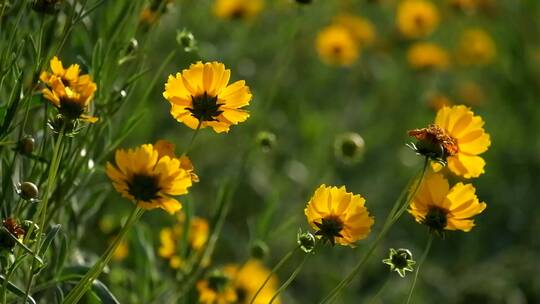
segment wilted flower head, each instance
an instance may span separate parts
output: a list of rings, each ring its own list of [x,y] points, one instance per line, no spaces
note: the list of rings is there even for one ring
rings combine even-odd
[[[407,249],[400,248],[396,250],[390,247],[389,254],[389,258],[382,260],[383,263],[389,265],[391,271],[396,271],[401,277],[405,277],[407,271],[411,272],[414,271],[413,266],[417,263],[413,260],[412,253]]]
[[[21,242],[27,232],[23,228],[15,218],[7,218],[2,221],[2,226],[0,230],[0,250],[12,250],[16,244],[15,238]]]
[[[358,44],[346,27],[339,25],[330,25],[321,30],[317,35],[315,43],[318,54],[322,61],[329,65],[342,66],[350,66],[356,61],[359,56],[360,50]]]
[[[124,197],[133,201],[140,207],[146,209],[162,208],[171,214],[181,209],[181,203],[171,196],[186,194],[188,189],[192,185],[191,176],[189,172],[181,167],[181,163],[178,159],[167,156],[159,156],[159,152],[152,144],[146,144],[133,149],[126,150],[120,149],[116,151],[115,156],[116,166],[108,162],[106,168],[106,173],[111,180],[115,189]]]
[[[416,69],[425,69],[444,70],[449,67],[450,61],[449,56],[447,52],[442,48],[436,44],[424,42],[420,42],[413,45],[409,48],[407,55],[407,59],[410,66]]]
[[[366,238],[369,234],[374,221],[373,217],[369,216],[369,213],[365,206],[365,199],[360,195],[347,192],[345,187],[329,187],[323,184],[317,189],[304,210],[308,222],[311,226],[316,231],[315,235],[321,237],[324,241],[328,241],[333,245],[336,243],[343,245],[353,246],[356,241]]]
[[[215,0],[213,10],[215,15],[220,18],[225,19],[251,19],[257,16],[262,9],[264,5],[264,0]]]
[[[471,28],[463,32],[460,37],[457,53],[457,60],[460,64],[467,65],[486,65],[492,63],[496,56],[496,49],[494,41],[488,33],[479,28]]]
[[[439,14],[437,8],[432,2],[425,0],[403,0],[400,4],[397,10],[396,22],[398,29],[403,36],[407,38],[419,38],[424,37],[430,34],[435,30],[439,23]]]
[[[178,121],[193,129],[211,127],[218,133],[229,131],[231,125],[235,125],[246,120],[249,116],[248,112],[242,108],[250,104],[252,95],[244,80],[237,81],[229,85],[231,71],[221,63],[217,62],[203,63],[199,61],[175,76],[170,75],[166,84],[163,95],[171,104],[171,115]]]
[[[448,180],[444,178],[442,174],[434,173],[426,177],[419,190],[412,200],[409,211],[414,217],[416,221],[429,227],[430,231],[440,234],[445,230],[460,230],[467,232],[471,230],[474,225],[474,220],[471,218],[482,212],[486,207],[485,203],[480,203],[475,193],[475,189],[472,184],[468,184],[458,183],[450,188]]]

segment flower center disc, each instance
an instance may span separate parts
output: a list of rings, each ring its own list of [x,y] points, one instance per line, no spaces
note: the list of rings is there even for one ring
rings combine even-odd
[[[436,207],[431,207],[428,212],[423,221],[423,223],[435,231],[440,232],[446,227],[447,223],[447,213],[444,209]]]
[[[343,228],[343,223],[339,218],[335,217],[328,217],[322,219],[321,223],[314,223],[320,230],[315,234],[321,236],[325,239],[329,241],[334,245],[336,237],[342,237],[341,232]]]
[[[221,104],[218,103],[218,96],[209,96],[206,91],[205,94],[194,97],[192,95],[192,100],[193,108],[187,108],[195,118],[196,118],[200,121],[215,121],[217,116],[224,112],[220,110]]]
[[[134,196],[135,199],[139,201],[149,201],[158,197],[158,193],[160,189],[157,178],[154,176],[150,176],[137,174],[132,177],[130,184],[128,184],[129,188],[129,193]]]

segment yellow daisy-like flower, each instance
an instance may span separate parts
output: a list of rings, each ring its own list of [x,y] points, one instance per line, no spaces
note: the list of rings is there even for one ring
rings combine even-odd
[[[480,203],[475,193],[475,189],[472,184],[457,183],[451,189],[447,180],[440,173],[433,173],[427,177],[412,201],[409,211],[415,218],[417,222],[427,225],[433,231],[441,233],[445,230],[460,230],[466,232],[470,231],[474,225],[474,220],[471,218],[481,213],[486,207],[485,203]]]
[[[251,19],[257,16],[263,8],[264,4],[263,0],[215,0],[213,8],[214,14],[218,17],[224,19]]]
[[[159,256],[169,260],[171,268],[176,269],[182,267],[182,260],[179,254],[178,246],[177,245],[183,234],[183,220],[171,228],[165,228],[160,231],[160,246],[158,250]],[[196,217],[191,220],[189,234],[188,238],[190,249],[198,252],[202,250],[208,239],[209,233],[209,223],[204,219]]]
[[[336,243],[343,245],[353,246],[356,241],[366,238],[369,234],[374,223],[374,218],[370,216],[368,211],[365,206],[365,199],[360,195],[347,192],[345,187],[329,187],[323,184],[315,192],[304,211],[308,222],[316,232],[317,235],[330,242],[334,245]]]
[[[346,27],[339,25],[332,25],[325,28],[318,33],[316,39],[315,44],[318,54],[322,61],[329,65],[340,66],[350,66],[358,59],[360,52],[359,45]]]
[[[492,63],[496,56],[496,49],[495,44],[490,35],[483,30],[478,28],[465,30],[461,35],[457,52],[457,58],[459,63],[465,65],[486,65]]]
[[[410,66],[416,69],[427,69],[444,70],[448,68],[450,61],[448,54],[444,49],[437,45],[432,43],[427,43],[423,42],[414,44],[408,51],[407,55],[407,59]]]
[[[43,96],[53,104],[64,117],[72,120],[79,119],[91,123],[97,122],[98,118],[90,116],[86,114],[91,103],[97,87],[89,75],[80,75],[80,70],[79,66],[75,64],[71,65],[68,69],[64,69],[61,61],[56,57],[52,58],[50,64],[52,73],[45,71],[40,74],[40,79],[47,87],[41,90]]]
[[[178,121],[183,123],[192,129],[211,127],[218,133],[229,131],[231,125],[235,125],[246,120],[249,116],[248,112],[242,108],[248,105],[252,98],[250,90],[243,80],[237,81],[229,85],[231,71],[225,67],[222,63],[216,62],[203,63],[199,61],[175,76],[170,75],[166,84],[163,95],[171,104],[171,115]]]
[[[222,278],[217,277],[213,278],[210,278],[206,280],[199,281],[196,286],[199,293],[199,303],[204,304],[230,304],[237,303],[237,296],[235,291],[232,286],[228,283],[229,278]]]
[[[178,159],[167,156],[159,157],[159,152],[150,144],[145,144],[133,149],[125,150],[121,149],[117,150],[115,154],[116,166],[108,162],[106,168],[106,173],[111,180],[115,189],[124,197],[135,202],[140,207],[146,209],[162,208],[171,214],[181,209],[181,203],[171,196],[186,194],[189,188],[192,184],[190,173],[181,167]]]
[[[183,155],[178,158],[175,154],[175,145],[169,141],[165,140],[158,140],[154,145],[155,149],[158,151],[159,157],[166,156],[173,158],[177,158],[180,162],[180,167],[189,172],[191,179],[193,183],[199,182],[199,177],[196,175],[194,167],[190,159],[185,155]]]
[[[425,0],[406,0],[401,2],[397,10],[396,21],[398,29],[403,36],[411,39],[424,37],[432,33],[437,27],[439,23],[439,14],[437,8],[432,2]]]
[[[342,14],[335,17],[334,20],[335,24],[343,26],[348,29],[352,36],[357,41],[360,46],[367,46],[372,45],[375,40],[376,35],[376,31],[374,26],[372,22],[367,19],[362,17],[349,14]]]
[[[444,107],[437,112],[434,124],[426,128],[409,131],[409,135],[413,136],[420,141],[418,146],[422,147],[418,152],[427,156],[431,153],[437,154],[435,158],[439,158],[447,162],[449,170],[460,177],[469,178],[477,177],[484,173],[485,161],[479,155],[485,152],[491,144],[489,135],[483,129],[484,122],[480,116],[475,116],[473,112],[467,106],[460,105],[449,107]],[[435,170],[440,170],[441,166],[435,162],[433,166]]]

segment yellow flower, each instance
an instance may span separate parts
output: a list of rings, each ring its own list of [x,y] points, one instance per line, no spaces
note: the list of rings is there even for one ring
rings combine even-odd
[[[425,0],[406,0],[401,2],[397,10],[396,22],[398,29],[404,37],[413,39],[424,37],[432,33],[437,27],[439,23],[439,14],[437,8],[432,2]]]
[[[435,44],[431,43],[421,42],[422,43],[417,43],[410,47],[407,54],[407,59],[410,66],[417,69],[428,69],[443,70],[449,67],[450,62],[449,57],[446,51],[439,46]]]
[[[123,260],[128,256],[129,252],[129,246],[127,241],[126,240],[122,240],[118,246],[113,254],[112,260],[119,262]]]
[[[358,44],[346,27],[339,25],[331,25],[320,31],[317,35],[315,43],[318,54],[322,61],[329,65],[342,66],[350,66],[356,61],[359,55],[360,51]]]
[[[465,65],[486,65],[491,63],[496,58],[496,48],[493,39],[484,30],[477,28],[465,30],[461,35],[457,53],[457,58],[459,63]]]
[[[334,17],[334,23],[342,26],[348,29],[350,33],[360,46],[369,46],[374,42],[376,35],[375,26],[367,19],[362,17],[349,14],[342,14]]]
[[[40,79],[47,87],[41,90],[43,96],[53,104],[63,116],[71,120],[79,119],[91,123],[97,122],[98,118],[84,114],[87,112],[97,87],[89,75],[79,75],[80,71],[79,66],[75,64],[71,65],[68,69],[64,69],[61,61],[57,57],[53,57],[50,62],[52,74],[44,70],[40,75]]]
[[[169,156],[171,158],[177,158],[175,154],[175,145],[169,141],[165,140],[158,140],[154,145],[155,149],[158,151],[159,157],[165,156]],[[189,172],[191,179],[193,183],[199,182],[199,177],[196,175],[194,167],[190,159],[185,155],[181,155],[178,159],[180,162],[180,167]]]
[[[216,0],[213,7],[214,13],[217,17],[224,19],[251,19],[258,15],[262,9],[264,5],[263,0]]]
[[[475,188],[470,184],[457,183],[451,189],[447,180],[440,173],[433,173],[427,177],[412,201],[409,211],[415,218],[417,222],[427,225],[433,231],[440,233],[444,230],[460,230],[467,232],[471,230],[474,225],[474,220],[471,218],[482,212],[486,207],[485,203],[480,203],[475,193]]]
[[[315,192],[304,211],[308,222],[316,232],[317,235],[334,244],[346,245],[353,246],[356,241],[366,238],[370,232],[372,226],[374,222],[374,218],[370,216],[368,211],[365,206],[365,199],[360,195],[347,192],[345,187],[329,187],[323,184]]]
[[[243,79],[228,85],[231,71],[222,64],[217,62],[203,63],[199,61],[188,69],[176,74],[176,76],[170,75],[166,84],[163,95],[171,104],[171,114],[175,119],[193,129],[197,128],[200,123],[200,128],[211,127],[218,133],[228,132],[231,125],[235,125],[246,120],[249,116],[248,112],[242,108],[248,105],[252,98],[250,90]]]
[[[197,282],[197,289],[199,293],[199,303],[204,304],[230,304],[237,303],[237,295],[231,283],[231,278],[224,274],[220,272],[211,274],[207,279]]]
[[[237,299],[237,303],[244,304],[248,304],[270,273],[270,271],[258,260],[253,259],[248,261],[241,267],[234,265],[229,265],[223,268],[224,273],[232,278],[232,284],[236,293]],[[278,280],[276,276],[272,276],[265,286],[261,291],[254,302],[256,304],[268,304],[278,287]],[[274,301],[274,303],[279,304],[280,302],[279,298]]]
[[[112,181],[114,188],[124,197],[133,201],[140,207],[146,209],[162,208],[171,214],[181,209],[181,203],[171,196],[186,194],[189,188],[192,184],[189,172],[180,167],[180,160],[166,156],[159,157],[158,151],[150,144],[146,144],[133,149],[126,150],[120,149],[116,151],[115,156],[116,166],[108,162],[106,168],[106,172],[108,176]]]
[[[177,245],[183,235],[183,227],[184,221],[182,216],[181,220],[171,228],[165,228],[160,231],[160,246],[158,250],[159,256],[169,260],[171,268],[176,269],[180,268],[183,262]],[[208,239],[209,233],[209,224],[204,218],[193,217],[190,224],[189,237],[188,237],[190,249],[199,252],[202,250]]]

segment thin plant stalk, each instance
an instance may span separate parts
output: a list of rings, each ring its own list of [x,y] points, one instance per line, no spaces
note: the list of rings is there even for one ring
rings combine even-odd
[[[296,251],[301,247],[297,246],[296,246],[286,254],[281,259],[272,269],[264,281],[253,296],[250,302],[248,303],[252,304],[254,303],[257,297],[272,277],[272,276],[276,274],[279,269],[283,266],[283,264],[287,262]]]
[[[181,155],[184,156],[186,156],[191,148],[200,130],[202,125],[202,121],[200,119],[195,130],[194,131],[192,136],[188,144]]]
[[[142,215],[144,213],[144,209],[137,207],[133,209],[126,222],[114,240],[105,252],[95,264],[77,284],[68,294],[62,304],[76,304],[91,286],[94,280],[98,277],[110,260],[127,233]]]
[[[270,304],[272,304],[283,291],[291,284],[302,269],[305,263],[311,255],[306,253],[300,264],[297,266],[291,275],[278,289],[274,294],[271,299],[269,303]]]
[[[413,282],[409,291],[408,297],[406,303],[409,304],[412,298],[413,293],[421,268],[422,265],[426,259],[430,251],[433,240],[433,233],[430,232],[427,244],[422,256],[417,266]]]

